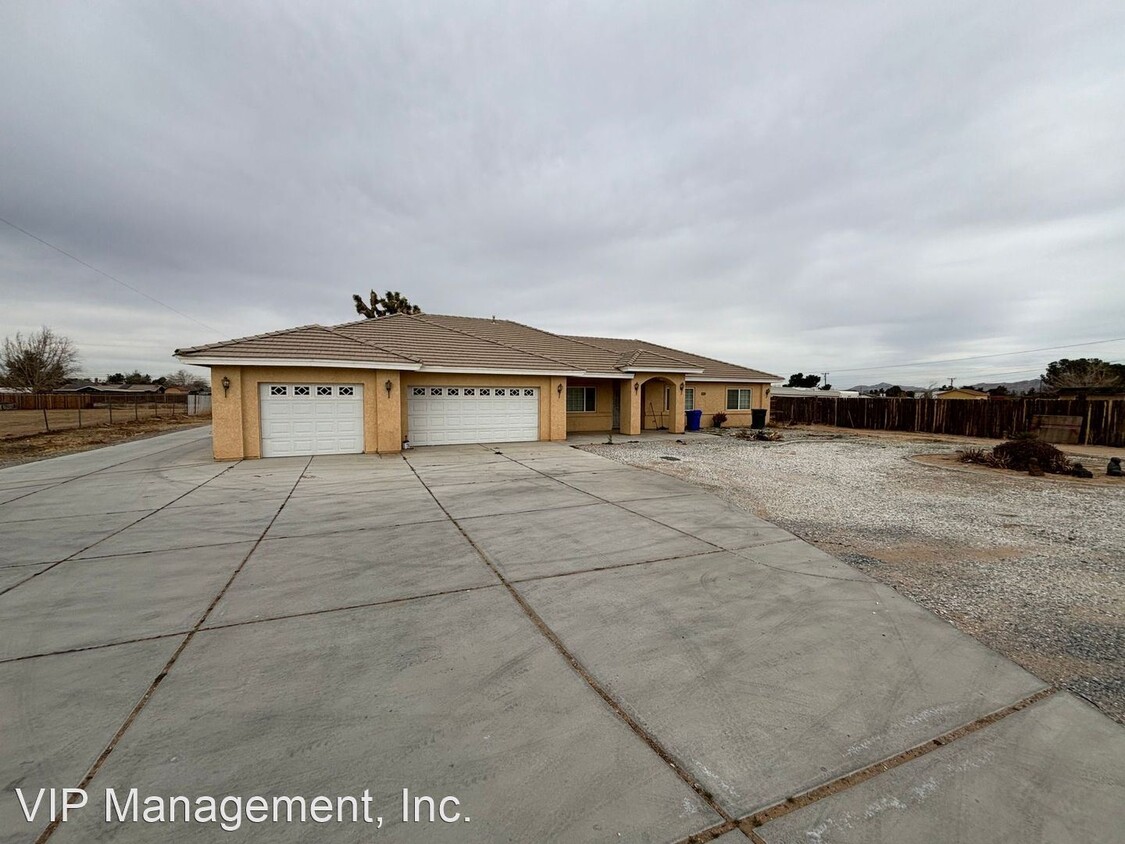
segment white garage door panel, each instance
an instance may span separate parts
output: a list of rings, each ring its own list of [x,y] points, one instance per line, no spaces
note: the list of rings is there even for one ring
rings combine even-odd
[[[263,457],[321,454],[361,453],[363,449],[363,410],[362,385],[288,384],[262,384],[260,391],[260,408]]]
[[[413,445],[426,445],[491,442],[536,441],[539,437],[539,388],[470,387],[411,387],[408,398],[408,434]]]

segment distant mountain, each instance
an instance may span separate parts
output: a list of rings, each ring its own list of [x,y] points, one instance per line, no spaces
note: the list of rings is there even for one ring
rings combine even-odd
[[[987,391],[998,386],[1005,386],[1010,393],[1017,394],[1023,393],[1033,389],[1037,390],[1041,389],[1041,383],[1039,379],[1031,379],[1014,382],[977,382],[970,385],[974,388]],[[887,382],[880,382],[873,385],[860,385],[854,386],[848,389],[864,393],[879,390],[885,390],[895,385]],[[898,384],[905,391],[924,392],[925,387],[909,386],[905,384]],[[959,381],[957,386],[963,386]]]

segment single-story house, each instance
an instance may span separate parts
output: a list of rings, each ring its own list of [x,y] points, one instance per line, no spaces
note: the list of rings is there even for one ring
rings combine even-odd
[[[726,412],[729,426],[749,425],[752,409],[768,409],[770,386],[779,376],[639,340],[559,335],[507,320],[453,316],[398,314],[332,326],[311,325],[175,351],[182,363],[211,367],[213,391],[213,441],[215,458],[226,459],[315,454],[399,452],[406,440],[412,445],[521,441],[563,441],[568,433],[614,431],[633,436],[645,429],[685,430],[685,410],[700,409],[707,426],[713,413]]]
[[[776,398],[791,397],[802,397],[823,398],[827,397],[840,398],[852,398],[863,397],[859,391],[851,390],[825,389],[813,387],[801,387],[773,386],[772,391],[772,397]]]
[[[960,388],[946,390],[935,393],[934,397],[938,399],[961,400],[988,400],[991,396],[986,392],[972,388],[964,387]]]

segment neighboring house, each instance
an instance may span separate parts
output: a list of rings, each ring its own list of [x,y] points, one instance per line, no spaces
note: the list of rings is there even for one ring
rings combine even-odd
[[[800,387],[774,386],[771,391],[772,397],[845,397],[849,398],[862,397],[860,391],[849,390],[823,389],[812,387]]]
[[[732,425],[749,425],[752,410],[768,408],[769,386],[778,376],[639,340],[558,335],[506,320],[450,316],[399,314],[329,327],[313,325],[175,351],[182,363],[212,367],[214,453],[219,459],[325,453],[397,453],[406,439],[413,445],[519,441],[562,441],[571,432],[619,431],[626,436],[663,426],[676,433],[685,430],[685,410],[700,409],[707,425],[712,414],[723,411]]]
[[[988,400],[991,396],[986,392],[970,388],[957,388],[936,392],[933,396],[938,399],[963,400]]]
[[[67,384],[53,392],[60,393],[111,394],[160,394],[164,392],[164,386],[157,384],[128,384],[104,382],[78,381]]]

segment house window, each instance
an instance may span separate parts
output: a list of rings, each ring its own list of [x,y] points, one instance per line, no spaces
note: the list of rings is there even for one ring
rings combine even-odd
[[[685,411],[695,410],[694,395],[694,388],[685,388],[684,395]]]
[[[566,408],[566,412],[591,412],[595,411],[596,403],[596,388],[591,386],[589,387],[567,387]]]
[[[751,389],[727,389],[726,410],[746,410],[751,409]]]

